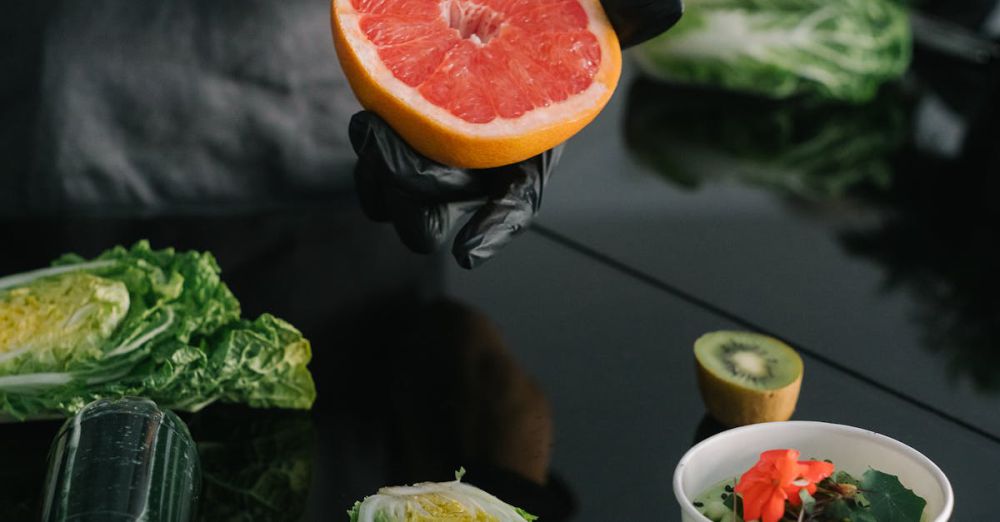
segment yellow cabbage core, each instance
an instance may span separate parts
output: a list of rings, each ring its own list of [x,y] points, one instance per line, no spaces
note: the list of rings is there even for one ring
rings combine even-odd
[[[0,362],[41,347],[50,353],[35,355],[53,362],[66,356],[66,351],[76,349],[93,350],[111,335],[127,313],[130,303],[128,291],[124,283],[102,278],[85,273],[70,273],[35,281],[25,286],[0,292]]]
[[[481,510],[472,513],[460,502],[437,493],[426,493],[414,497],[415,502],[420,505],[418,510],[411,504],[407,504],[406,522],[430,522],[443,521],[466,522],[498,522],[497,518]]]

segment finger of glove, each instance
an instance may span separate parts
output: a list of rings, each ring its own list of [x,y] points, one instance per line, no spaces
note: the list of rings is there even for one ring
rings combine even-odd
[[[437,204],[427,204],[401,193],[389,191],[386,200],[394,227],[401,241],[412,251],[422,254],[429,254],[438,250],[451,234],[456,224],[483,204],[484,200]]]
[[[469,269],[475,268],[493,257],[517,235],[529,226],[540,208],[545,185],[549,176],[558,162],[562,152],[562,145],[536,157],[511,167],[509,174],[513,179],[504,195],[488,202],[480,208],[457,234],[453,247],[453,255],[460,266]]]
[[[448,202],[482,197],[488,190],[484,178],[472,171],[444,165],[427,158],[408,145],[381,117],[370,111],[362,111],[352,117],[349,129],[350,138],[360,163],[371,166],[377,164],[382,166],[378,171],[383,183],[392,184],[402,191],[429,202]]]
[[[453,248],[453,255],[460,266],[469,269],[475,268],[493,257],[531,222],[535,214],[535,197],[526,197],[516,191],[489,202],[479,209],[457,235]],[[516,186],[521,187],[520,182]]]
[[[451,227],[444,204],[420,204],[409,198],[396,196],[388,198],[392,211],[392,221],[398,236],[405,246],[416,253],[426,254],[436,251],[444,242]]]
[[[602,5],[612,25],[616,32],[622,49],[632,47],[661,34],[675,25],[681,17],[684,11],[682,0],[602,0]]]

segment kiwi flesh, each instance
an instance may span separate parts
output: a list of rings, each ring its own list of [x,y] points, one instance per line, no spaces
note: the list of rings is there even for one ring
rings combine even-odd
[[[709,412],[716,420],[730,427],[765,422],[784,421],[790,419],[795,408],[800,390],[803,373],[802,359],[795,350],[777,339],[756,333],[732,331],[720,331],[705,334],[696,341],[694,349],[699,387],[704,402]]]

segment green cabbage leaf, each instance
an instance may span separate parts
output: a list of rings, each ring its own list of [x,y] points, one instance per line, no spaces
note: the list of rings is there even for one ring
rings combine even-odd
[[[307,366],[312,354],[309,343],[292,325],[266,314],[253,321],[241,319],[239,303],[220,278],[220,269],[211,254],[194,252],[179,253],[171,249],[154,251],[146,241],[127,249],[119,246],[90,261],[71,254],[56,261],[51,268],[0,278],[0,416],[19,420],[72,414],[94,399],[143,395],[170,409],[196,411],[215,401],[238,402],[258,407],[310,408],[315,397],[315,388]]]
[[[641,68],[650,75],[669,81],[711,86],[777,98],[805,95],[818,98],[862,102],[872,99],[881,84],[904,73],[911,60],[912,38],[908,16],[903,8],[890,0],[685,0],[685,15],[673,29],[637,48],[635,54]]]

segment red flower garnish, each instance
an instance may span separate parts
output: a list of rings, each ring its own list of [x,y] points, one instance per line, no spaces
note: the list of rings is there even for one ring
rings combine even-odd
[[[761,454],[759,462],[742,475],[735,488],[735,492],[741,495],[743,500],[743,517],[745,521],[778,522],[784,514],[786,501],[795,506],[802,504],[799,495],[800,490],[805,489],[812,495],[816,489],[816,483],[830,476],[834,470],[834,464],[820,461],[798,461],[799,451],[790,449],[768,451]]]

